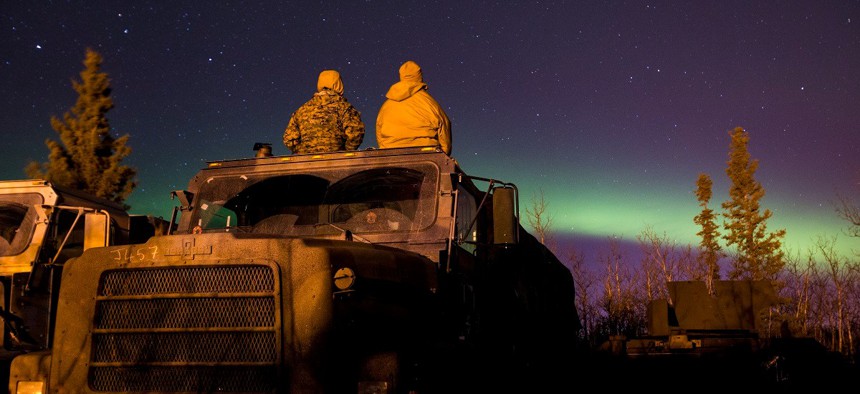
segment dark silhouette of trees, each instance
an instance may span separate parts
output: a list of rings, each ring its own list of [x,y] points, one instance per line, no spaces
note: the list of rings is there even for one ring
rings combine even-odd
[[[592,340],[596,334],[600,332],[599,328],[599,307],[597,301],[591,297],[597,293],[596,287],[600,285],[599,278],[596,273],[591,271],[586,267],[585,258],[581,252],[572,251],[569,256],[569,260],[571,263],[571,272],[574,279],[576,298],[575,302],[582,327],[579,334],[581,339],[585,342],[587,346],[595,347],[599,344],[598,340]]]
[[[855,265],[851,264],[846,258],[838,254],[835,247],[836,243],[836,235],[830,238],[824,237],[819,237],[816,243],[816,247],[823,258],[826,265],[826,272],[832,284],[834,293],[833,303],[835,307],[831,309],[833,314],[832,319],[834,326],[834,338],[835,346],[838,351],[844,351],[850,347],[847,346],[849,337],[848,333],[846,320],[846,311],[849,307],[847,298],[852,284],[856,284],[858,272]]]
[[[116,138],[111,135],[111,128],[105,114],[115,106],[111,98],[110,81],[107,74],[101,71],[102,58],[100,54],[88,48],[84,63],[85,68],[80,73],[80,81],[72,80],[72,86],[79,96],[72,110],[64,114],[62,120],[52,115],[51,122],[52,127],[58,134],[61,141],[45,140],[50,152],[48,161],[44,163],[32,162],[24,169],[29,177],[44,179],[56,184],[87,192],[96,196],[121,203],[128,197],[136,185],[136,170],[120,163],[131,153],[131,148],[127,145],[128,135]]]
[[[597,300],[602,318],[601,322],[602,332],[607,336],[622,335],[628,337],[640,335],[645,328],[645,311],[647,307],[646,301],[643,295],[643,287],[637,274],[630,266],[623,263],[623,253],[620,246],[621,237],[608,237],[610,246],[606,254],[599,258],[600,262],[605,268],[605,275],[603,281],[603,292]]]
[[[758,160],[751,159],[747,146],[750,138],[748,133],[740,126],[729,132],[731,138],[728,165],[726,172],[731,182],[729,193],[729,200],[722,203],[725,231],[724,238],[727,247],[735,246],[729,274],[730,279],[747,279],[751,280],[774,279],[784,265],[781,245],[786,230],[782,229],[769,233],[766,221],[773,215],[769,209],[760,210],[760,200],[765,196],[765,190],[754,177],[758,166]]]

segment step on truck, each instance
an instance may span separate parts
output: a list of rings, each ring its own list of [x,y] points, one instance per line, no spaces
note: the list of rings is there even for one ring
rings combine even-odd
[[[150,217],[139,215],[129,215],[122,205],[74,190],[58,186],[43,179],[0,181],[0,289],[0,318],[3,324],[2,345],[0,355],[4,386],[7,380],[11,360],[21,353],[48,350],[52,344],[52,334],[62,272],[65,263],[91,248],[142,242],[156,230]]]
[[[579,325],[570,270],[520,225],[517,188],[514,184],[465,174],[455,159],[434,148],[375,149],[302,155],[271,156],[268,144],[256,144],[253,158],[209,162],[188,184],[187,190],[174,191],[170,231],[141,243],[90,249],[65,265],[57,305],[52,348],[20,355],[12,363],[9,386],[12,393],[63,392],[207,393],[214,392],[275,393],[390,393],[479,392],[496,389],[533,389],[570,381],[568,365]]]

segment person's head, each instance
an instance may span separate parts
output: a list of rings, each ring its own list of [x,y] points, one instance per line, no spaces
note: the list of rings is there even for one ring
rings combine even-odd
[[[337,71],[333,70],[325,70],[320,73],[318,80],[317,87],[317,91],[321,91],[325,89],[328,89],[342,95],[344,90],[343,83],[341,79],[340,75]]]
[[[399,70],[400,81],[404,81],[419,82],[423,82],[423,77],[421,69],[419,65],[413,61],[405,61]]]

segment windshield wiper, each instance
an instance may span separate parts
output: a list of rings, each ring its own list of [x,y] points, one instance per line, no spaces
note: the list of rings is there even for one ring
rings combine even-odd
[[[368,240],[358,235],[354,234],[349,230],[336,225],[331,223],[318,223],[313,225],[314,229],[323,226],[330,226],[341,232],[343,235],[345,240],[349,241],[353,241],[354,238],[362,242],[367,243],[372,243]]]

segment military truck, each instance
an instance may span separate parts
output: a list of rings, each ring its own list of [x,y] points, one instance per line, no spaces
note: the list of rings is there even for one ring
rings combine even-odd
[[[466,174],[455,159],[432,147],[381,149],[272,157],[268,144],[257,144],[255,157],[209,162],[189,183],[187,189],[174,191],[170,232],[149,238],[145,243],[94,248],[64,264],[51,349],[18,356],[13,360],[9,389],[13,393],[62,392],[117,392],[378,393],[473,392],[497,389],[552,387],[567,379],[579,323],[572,276],[559,259],[520,225],[518,190],[513,183]]]
[[[55,185],[43,180],[0,180],[0,303],[0,316],[3,322],[2,347],[0,351],[0,362],[3,366],[3,381],[8,378],[8,366],[13,357],[24,352],[48,349],[52,343],[51,334],[53,327],[62,268],[69,259],[78,256],[85,250],[96,247],[141,242],[154,233],[149,220],[139,215],[129,215],[119,204]]]

